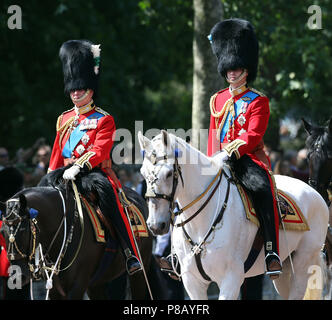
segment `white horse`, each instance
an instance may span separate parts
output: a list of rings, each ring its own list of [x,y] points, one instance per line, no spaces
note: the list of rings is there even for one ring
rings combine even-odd
[[[179,138],[164,131],[151,141],[138,132],[138,138],[144,157],[141,172],[147,182],[148,193],[153,194],[148,201],[149,212],[148,225],[154,234],[163,234],[169,231],[171,218],[170,205],[176,201],[180,208],[186,209],[176,218],[175,225],[190,219],[183,227],[174,227],[172,235],[172,251],[178,256],[181,269],[181,275],[184,286],[191,299],[207,299],[207,289],[212,280],[220,289],[219,299],[237,299],[244,278],[265,273],[264,250],[262,249],[254,265],[244,274],[244,263],[251,249],[258,227],[247,219],[242,201],[236,186],[229,182],[229,195],[226,201],[227,194],[229,170],[219,158],[218,154],[213,157],[208,157]],[[303,299],[311,272],[323,267],[320,254],[325,240],[328,224],[328,208],[319,193],[302,181],[285,176],[275,175],[276,186],[296,201],[310,227],[310,231],[287,231],[286,235],[280,227],[279,236],[280,256],[283,262],[283,272],[278,279],[274,281],[275,288],[284,299]],[[201,252],[201,266],[210,280],[204,279],[196,264],[194,252]],[[214,179],[222,167],[221,182],[210,200],[202,206],[211,193],[218,179]],[[211,231],[211,225],[221,210],[225,210],[221,221]],[[196,247],[187,241],[185,231],[188,235]],[[202,211],[190,220],[200,207]],[[227,202],[226,209],[220,208]],[[290,261],[289,252],[292,252]]]

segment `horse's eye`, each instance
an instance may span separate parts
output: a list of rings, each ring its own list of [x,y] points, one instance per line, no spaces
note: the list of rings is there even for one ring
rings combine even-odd
[[[166,178],[168,178],[172,176],[172,171],[169,171],[166,176]]]

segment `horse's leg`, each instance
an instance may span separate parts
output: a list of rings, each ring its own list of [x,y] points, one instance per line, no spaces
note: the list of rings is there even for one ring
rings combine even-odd
[[[191,300],[206,300],[208,299],[207,290],[210,283],[200,279],[196,278],[194,274],[188,272],[184,272],[181,276],[186,291]]]
[[[219,300],[235,300],[238,298],[240,291],[241,286],[244,280],[244,276],[243,263],[237,263],[239,264],[231,263],[233,264],[229,264],[229,266],[225,271],[225,275],[220,281],[219,286],[220,290],[219,295]]]
[[[309,272],[314,272],[316,267],[321,268],[320,258],[320,250],[318,247],[315,251],[310,251],[299,248],[296,252],[294,256],[293,262],[295,274],[291,274],[290,289],[288,300],[299,300],[303,299],[306,292],[308,281],[310,274]],[[323,270],[321,269],[319,271],[323,272]]]

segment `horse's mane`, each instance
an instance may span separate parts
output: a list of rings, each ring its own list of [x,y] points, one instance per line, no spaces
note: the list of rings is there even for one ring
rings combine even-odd
[[[175,141],[175,143],[180,145],[185,150],[189,153],[192,151],[196,152],[197,154],[193,160],[197,162],[197,159],[201,159],[199,160],[206,165],[207,163],[219,167],[220,164],[216,157],[209,157],[198,149],[189,143],[188,143],[183,139],[169,132],[169,136]],[[157,138],[161,138],[158,134],[153,140]]]

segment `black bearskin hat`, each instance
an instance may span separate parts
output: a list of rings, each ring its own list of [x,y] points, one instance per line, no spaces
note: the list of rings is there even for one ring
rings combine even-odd
[[[218,23],[213,27],[209,36],[211,43],[213,52],[216,56],[218,61],[218,72],[225,78],[228,70],[235,70],[239,68],[243,68],[248,70],[247,82],[251,82],[256,79],[258,64],[259,46],[254,29],[250,22],[240,19],[235,18],[233,19],[228,19]]]
[[[90,40],[69,40],[62,44],[59,53],[63,68],[64,80],[64,90],[67,95],[72,91],[83,89],[90,89],[94,90],[94,96],[96,96],[98,85],[99,74],[100,54],[99,45],[94,45]]]

